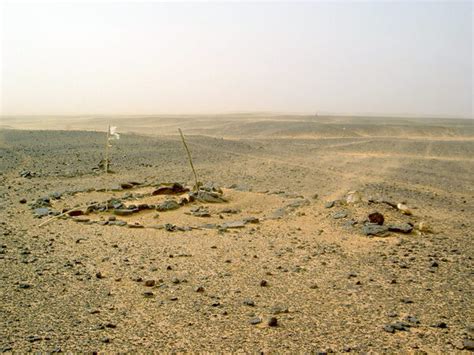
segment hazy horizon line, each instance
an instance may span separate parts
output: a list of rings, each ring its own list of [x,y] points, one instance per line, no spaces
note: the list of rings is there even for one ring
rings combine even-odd
[[[119,117],[125,117],[129,116],[138,117],[169,116],[217,116],[240,115],[260,115],[281,116],[285,115],[304,116],[334,117],[375,118],[428,118],[451,119],[474,119],[474,115],[468,116],[437,115],[429,114],[409,114],[399,113],[395,114],[385,113],[345,113],[318,111],[309,112],[305,111],[226,111],[204,112],[185,112],[173,113],[169,112],[143,113],[85,113],[81,114],[67,113],[35,114],[4,114],[0,113],[0,117],[13,117],[11,118],[20,117],[80,117],[91,118],[95,116],[104,117],[108,117],[112,116]]]

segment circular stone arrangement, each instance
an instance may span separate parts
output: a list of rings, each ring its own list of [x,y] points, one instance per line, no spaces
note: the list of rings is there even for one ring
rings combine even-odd
[[[288,201],[287,197],[276,194],[260,193],[230,189],[223,189],[213,183],[204,184],[196,192],[178,182],[153,185],[132,182],[121,184],[120,190],[91,189],[66,195],[60,195],[55,198],[46,198],[38,199],[32,207],[38,217],[56,216],[56,218],[69,219],[81,223],[105,226],[117,226],[133,228],[144,228],[163,229],[167,231],[190,231],[194,229],[213,229],[222,230],[244,228],[248,225],[256,224],[268,219],[279,219],[293,210],[302,206],[309,205],[309,201],[301,197]]]

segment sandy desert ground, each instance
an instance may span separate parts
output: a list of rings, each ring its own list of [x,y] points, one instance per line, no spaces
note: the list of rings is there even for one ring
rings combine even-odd
[[[48,351],[110,352],[114,351],[301,352],[471,352],[474,348],[473,289],[474,153],[474,125],[472,120],[303,116],[234,114],[213,116],[7,117],[0,118],[0,350],[7,352]],[[176,128],[184,130],[200,182],[206,183],[200,195],[181,190],[163,195],[163,184],[176,182],[192,188],[194,178]],[[103,157],[106,125],[114,124],[123,135],[111,147],[111,174],[106,174],[97,166]],[[95,203],[92,208],[81,208],[39,227],[54,214]],[[369,222],[369,214],[377,212],[385,217],[382,225]],[[208,196],[225,202],[208,202]]]

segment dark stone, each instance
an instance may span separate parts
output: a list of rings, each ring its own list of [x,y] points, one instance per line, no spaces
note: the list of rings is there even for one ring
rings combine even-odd
[[[412,225],[408,223],[401,223],[399,224],[392,224],[388,225],[388,230],[390,231],[402,233],[410,233],[413,229],[413,225]]]
[[[143,294],[144,297],[149,298],[153,297],[154,295],[154,293],[150,291],[145,291]]]
[[[131,189],[135,186],[133,184],[129,183],[120,183],[120,187],[123,189]]]
[[[374,224],[383,225],[384,223],[384,217],[381,213],[377,212],[375,212],[368,215],[369,222]]]
[[[24,204],[28,201],[27,200],[26,198],[23,198],[19,200],[19,203]]]
[[[96,273],[96,277],[97,279],[101,279],[105,277],[101,274],[100,270],[99,272]]]
[[[437,328],[439,328],[444,329],[448,327],[446,323],[444,322],[439,322],[434,324],[433,323],[432,327]]]
[[[363,226],[362,230],[363,234],[369,236],[369,235],[380,236],[384,236],[388,235],[388,229],[386,226],[382,226],[377,224],[367,224]]]
[[[163,184],[161,185],[154,191],[152,193],[153,196],[158,195],[164,195],[181,194],[189,191],[189,189],[185,187],[178,183],[171,183],[169,184]]]
[[[176,201],[172,200],[167,200],[163,202],[156,206],[156,210],[159,211],[166,211],[175,210],[180,208],[180,206]]]
[[[136,212],[136,210],[128,209],[114,209],[113,212],[116,215],[122,216],[126,216],[131,215]]]
[[[69,211],[67,214],[72,217],[77,216],[85,215],[83,214],[85,213],[81,210],[71,210],[73,211]]]
[[[324,207],[329,209],[330,208],[334,207],[335,203],[335,201],[330,201],[326,203],[325,203]]]
[[[27,339],[29,342],[33,342],[40,341],[43,339],[39,336],[35,335],[31,335],[27,337]]]
[[[267,325],[271,327],[275,327],[278,326],[278,321],[276,317],[270,317],[267,321]]]
[[[150,287],[151,287],[155,286],[155,282],[156,284],[155,280],[146,280],[145,282],[145,286]]]
[[[30,171],[26,170],[22,170],[24,171],[21,171],[19,175],[24,178],[32,178],[35,174]]]
[[[220,203],[227,202],[227,200],[221,196],[223,195],[216,192],[210,192],[201,190],[189,196],[194,196],[195,199],[201,202],[214,203]]]
[[[193,290],[196,292],[200,293],[204,292],[204,287],[200,286],[198,286]]]
[[[175,225],[168,223],[164,225],[164,229],[169,232],[171,232],[176,231],[177,227]]]
[[[227,214],[237,214],[241,212],[241,210],[239,209],[227,208],[220,210],[220,213]]]
[[[245,299],[243,302],[244,305],[251,306],[251,307],[255,306],[255,304],[253,300],[249,299]]]
[[[265,280],[261,280],[260,282],[260,286],[263,287],[264,287],[268,286],[268,282]]]

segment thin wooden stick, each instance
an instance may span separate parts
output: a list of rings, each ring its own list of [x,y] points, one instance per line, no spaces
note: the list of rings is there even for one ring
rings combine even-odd
[[[104,165],[106,175],[107,174],[109,170],[109,148],[110,130],[110,125],[108,126],[107,135],[105,149],[105,160]]]
[[[198,180],[196,172],[193,164],[191,155],[187,145],[183,134],[180,128],[178,128],[182,141],[187,153],[190,165],[192,169],[194,175],[195,181],[195,188],[197,191],[199,187],[198,184]]]
[[[82,206],[68,210],[58,215],[54,216],[47,220],[39,224],[38,227],[40,227],[52,221],[53,220],[65,215],[73,211],[80,210],[84,208],[92,207],[93,206],[98,205],[101,203],[99,202],[96,203],[84,206]]]

